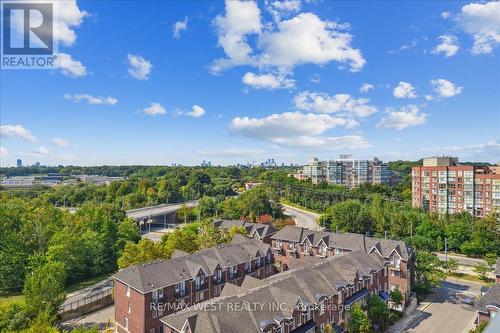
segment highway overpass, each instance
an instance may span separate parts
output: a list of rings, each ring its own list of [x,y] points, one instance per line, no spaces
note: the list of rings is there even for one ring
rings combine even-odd
[[[142,227],[144,224],[148,225],[148,230],[151,226],[151,224],[159,226],[167,227],[167,224],[174,224],[177,222],[177,218],[176,214],[179,209],[184,205],[188,207],[193,207],[197,205],[197,201],[190,201],[177,204],[166,204],[151,206],[136,209],[126,210],[126,216],[133,219],[138,223],[142,231]]]

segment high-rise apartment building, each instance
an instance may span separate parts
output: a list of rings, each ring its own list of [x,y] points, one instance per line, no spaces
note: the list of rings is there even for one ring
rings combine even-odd
[[[362,184],[387,184],[391,182],[392,178],[392,173],[388,168],[387,164],[375,157],[371,160],[359,160],[353,159],[351,155],[340,155],[339,159],[333,160],[321,161],[317,158],[313,158],[308,165],[306,165],[293,176],[300,180],[310,180],[315,184],[326,182],[332,184],[344,185],[350,188],[357,187]]]
[[[466,211],[478,217],[486,216],[496,212],[500,212],[500,174],[494,173],[498,169],[485,166],[459,165],[457,158],[445,157],[432,157],[423,159],[423,166],[412,167],[412,203],[414,207],[420,207],[431,212],[437,212],[441,214],[449,214]]]
[[[18,167],[22,167],[22,160],[21,159],[17,159],[16,162],[16,166]]]

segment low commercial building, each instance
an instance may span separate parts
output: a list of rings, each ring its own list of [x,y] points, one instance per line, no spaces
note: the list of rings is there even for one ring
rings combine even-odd
[[[385,300],[384,287],[387,275],[387,266],[384,261],[363,251],[359,250],[323,260],[260,280],[247,276],[240,286],[226,284],[220,297],[202,303],[173,314],[164,317],[160,320],[165,324],[165,332],[172,333],[188,332],[193,333],[245,333],[264,332],[268,333],[285,332],[323,332],[328,325],[338,332],[344,332],[345,322],[349,320],[347,313],[350,307],[357,303],[365,305],[370,295],[378,295]]]
[[[500,212],[500,174],[496,173],[497,168],[491,168],[487,166],[459,165],[457,158],[447,157],[432,157],[423,159],[423,166],[412,167],[412,205],[431,212],[436,212],[440,214],[451,214],[466,211],[477,217],[481,217]]]
[[[271,247],[263,242],[240,235],[236,235],[231,243],[204,249],[191,254],[179,251],[174,252],[171,259],[163,260],[159,259],[152,262],[131,266],[120,271],[114,276],[115,288],[115,319],[117,332],[148,333],[165,333],[164,328],[159,318],[186,307],[220,295],[224,284],[228,282],[240,286],[244,277],[248,275],[261,279],[274,274],[274,257]]]
[[[349,252],[360,250],[380,258],[388,265],[388,274],[384,290],[391,290],[398,288],[403,294],[405,298],[404,303],[408,304],[410,300],[411,287],[414,282],[414,250],[401,241],[368,237],[361,234],[314,231],[305,228],[288,226],[279,231],[271,237],[276,262],[282,271],[293,268],[305,261],[315,260],[312,258],[327,258]]]

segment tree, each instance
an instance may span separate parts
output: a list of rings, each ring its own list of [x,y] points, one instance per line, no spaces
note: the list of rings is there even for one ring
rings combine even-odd
[[[486,263],[479,263],[474,266],[474,272],[478,274],[480,279],[484,281],[488,281],[488,279],[489,279],[487,274],[491,271],[492,271],[491,266],[490,266]]]
[[[438,285],[440,281],[444,279],[446,275],[442,269],[442,265],[439,259],[435,253],[429,252],[422,250],[418,250],[416,253],[415,268],[415,272],[416,282],[414,287],[418,297],[422,299],[430,290]]]
[[[53,314],[46,310],[39,313],[30,323],[27,329],[21,331],[21,333],[59,333],[58,328],[54,324],[54,314]]]
[[[459,265],[458,260],[451,258],[444,262],[442,263],[443,267],[444,268],[447,275],[453,275],[457,270]]]
[[[216,204],[214,199],[210,197],[206,196],[203,196],[202,198],[198,200],[197,208],[200,214],[201,218],[210,217],[214,216],[216,212]]]
[[[368,301],[368,317],[372,323],[376,324],[382,331],[387,327],[387,323],[389,316],[389,309],[386,303],[377,295],[372,295]]]
[[[347,331],[350,333],[365,333],[369,332],[370,326],[370,322],[360,305],[356,303],[352,306],[348,312]]]
[[[496,253],[486,253],[483,259],[484,259],[486,263],[490,266],[496,265],[495,264],[497,260],[497,256]]]
[[[166,234],[162,240],[162,244],[167,258],[170,258],[172,254],[176,249],[190,253],[199,250],[198,235],[198,227],[194,228],[189,228],[192,224],[180,229],[175,229],[173,233],[169,234]]]
[[[63,303],[66,297],[65,287],[66,275],[64,264],[57,262],[48,262],[33,272],[33,274],[28,276],[26,280],[23,295],[24,293],[27,311],[30,315],[36,316],[45,311],[50,315],[55,315],[60,307]]]
[[[122,269],[132,265],[151,261],[162,258],[167,258],[167,253],[164,249],[161,243],[155,243],[149,239],[143,238],[136,244],[132,242],[127,242],[123,251],[118,261],[118,267]]]
[[[210,220],[206,220],[201,223],[198,233],[197,238],[198,248],[206,248],[214,246],[219,244],[223,242],[221,238],[221,234],[219,230]]]
[[[365,233],[371,231],[371,219],[367,208],[358,200],[346,200],[328,208],[326,213],[320,217],[321,224],[329,226],[333,230],[337,230],[346,232],[361,233]]]
[[[403,297],[404,299],[402,292],[397,288],[396,288],[390,291],[390,297],[394,309],[398,308],[402,305],[403,301]]]

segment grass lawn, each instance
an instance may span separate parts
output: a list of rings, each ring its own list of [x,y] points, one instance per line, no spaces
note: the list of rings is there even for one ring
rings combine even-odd
[[[293,203],[286,199],[282,198],[280,199],[280,203],[284,204],[297,208],[313,213],[320,214],[324,213],[323,212],[307,208],[295,203]]]
[[[468,281],[480,283],[486,286],[489,286],[493,284],[494,283],[494,279],[488,278],[487,282],[482,280],[477,276],[461,273],[452,273],[454,274],[450,274],[449,277],[461,280],[466,280]]]

